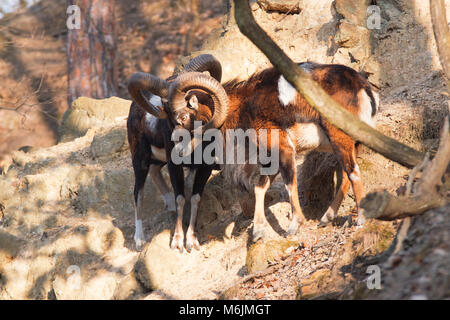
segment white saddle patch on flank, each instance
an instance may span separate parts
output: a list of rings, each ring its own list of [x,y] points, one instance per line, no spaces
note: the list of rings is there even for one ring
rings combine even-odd
[[[316,149],[317,151],[328,152],[332,152],[330,143],[328,138],[318,124],[312,122],[308,123],[297,123],[290,127],[286,130],[295,146],[294,150],[298,152],[302,152],[311,150]]]
[[[283,106],[287,106],[289,104],[294,102],[297,95],[297,90],[282,76],[280,76],[278,83],[279,100]]]

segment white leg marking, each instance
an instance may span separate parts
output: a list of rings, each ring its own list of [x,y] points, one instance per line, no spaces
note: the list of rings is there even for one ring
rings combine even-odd
[[[291,210],[288,214],[289,219],[291,220],[293,217],[294,212],[294,208],[292,199],[292,195],[291,190],[292,186],[285,185],[285,187],[288,192],[289,197],[291,206]],[[295,163],[295,160],[296,150],[288,131],[288,142],[293,152],[293,163]]]
[[[294,102],[297,95],[297,90],[282,76],[280,76],[278,83],[279,100],[283,106],[287,106],[289,104]]]
[[[195,227],[199,204],[202,197],[198,194],[196,194],[191,197],[191,213],[190,222],[186,235],[186,248],[189,253],[193,249],[191,248],[199,249],[200,246],[198,240],[195,235]]]
[[[171,244],[171,248],[177,248],[182,254],[183,250],[183,245],[184,237],[182,223],[183,213],[185,201],[185,199],[182,195],[178,195],[176,199],[177,209],[177,218],[175,230],[173,238]]]
[[[292,189],[297,187],[295,184],[295,186],[292,184],[288,184],[290,185],[286,185],[287,191],[288,189],[289,198],[291,206],[291,211],[289,215],[290,223],[287,231],[288,235],[292,235],[296,233],[298,229],[299,223],[297,214],[295,212],[294,201]]]
[[[292,197],[290,188],[286,185],[285,184],[285,189],[286,189],[288,193],[289,198],[290,202]],[[294,209],[291,203],[291,210],[292,211],[288,212],[288,216],[290,220],[292,217],[292,216]]]
[[[340,208],[342,201],[348,190],[350,183],[350,181],[343,176],[341,185],[333,200],[333,201],[330,206],[322,217],[318,226],[319,227],[327,226],[326,225],[337,217],[339,208]]]
[[[359,175],[352,173],[350,175],[350,180],[352,181],[356,181],[360,180],[360,179]]]
[[[182,214],[183,212],[183,210],[185,202],[185,198],[181,195],[180,195],[178,196],[177,196],[176,200],[177,208],[177,212]]]
[[[364,224],[366,220],[364,213],[364,209],[363,208],[359,208],[358,213],[357,221],[357,225],[360,226],[364,225]]]
[[[339,209],[334,207],[334,203],[330,206],[322,217],[318,225],[318,227],[322,227],[327,225],[327,224],[331,222],[337,217],[338,210]]]
[[[292,213],[292,218],[288,228],[287,234],[290,235],[294,235],[296,234],[299,227],[299,222],[297,217],[293,214]]]
[[[136,245],[137,250],[140,251],[141,251],[143,244],[144,246],[145,240],[145,235],[143,230],[142,221],[143,220],[136,220],[135,223],[135,233],[134,238]]]
[[[134,239],[136,244],[136,248],[139,252],[140,251],[145,243],[145,235],[143,229],[141,217],[143,200],[143,190],[138,191],[138,197],[136,206],[135,211],[135,232]]]
[[[191,223],[189,227],[193,227],[192,224],[192,222],[195,222],[195,220],[197,213],[198,208],[200,200],[201,200],[201,196],[198,194],[196,194],[191,197],[191,212],[194,213],[195,213],[195,215],[191,215],[191,219],[190,221]]]
[[[264,201],[266,192],[270,186],[270,178],[266,175],[266,181],[261,185],[257,185],[254,187],[255,201],[255,208],[253,222],[253,241],[255,242],[260,239],[264,237],[265,231],[265,220],[266,222],[265,213]]]
[[[372,90],[372,95],[374,96],[376,107],[377,113],[380,105],[380,101],[379,94],[376,92]]]

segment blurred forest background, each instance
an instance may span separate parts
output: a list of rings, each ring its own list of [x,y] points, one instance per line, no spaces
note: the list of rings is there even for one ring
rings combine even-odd
[[[228,0],[0,0],[0,231],[0,299],[422,299],[445,299],[450,297],[450,214],[448,173],[442,187],[427,189],[442,192],[445,205],[403,222],[370,220],[362,229],[350,223],[346,217],[356,212],[352,192],[346,196],[335,224],[319,229],[315,226],[335,194],[335,172],[340,169],[333,156],[313,153],[299,162],[300,202],[309,219],[293,239],[284,239],[290,209],[289,196],[280,177],[275,180],[266,195],[267,241],[252,242],[249,236],[252,229],[251,219],[242,213],[250,206],[235,200],[245,195],[218,174],[209,181],[199,207],[200,250],[184,255],[168,249],[176,215],[166,210],[154,184],[147,178],[144,225],[149,242],[145,250],[137,252],[134,246],[134,210],[132,187],[134,179],[127,139],[126,122],[130,101],[126,86],[128,77],[136,71],[149,72],[162,78],[172,75],[173,69],[199,53],[212,53],[223,65],[223,82],[236,77],[245,79],[259,69],[271,65],[266,57],[242,34],[237,26]],[[252,0],[250,5],[256,20],[293,60],[344,64],[368,75],[371,82],[380,89],[381,104],[377,117],[377,130],[422,152],[437,150],[444,119],[449,113],[448,87],[441,65],[431,22],[429,2],[421,0]],[[415,178],[410,170],[364,147],[358,159],[366,192],[384,190],[403,199]],[[378,265],[381,269],[383,290],[373,290],[367,286],[367,266]],[[381,29],[367,29],[367,7],[375,3],[381,8]],[[79,30],[68,28],[68,8],[75,3],[81,10]],[[62,132],[72,124],[60,124],[66,110],[80,130],[66,140]],[[78,265],[83,286],[73,291],[68,270]],[[422,174],[414,185],[414,190],[426,174]],[[447,17],[450,17],[450,4],[447,0]]]
[[[0,3],[0,76],[3,81],[0,92],[0,161],[14,150],[55,145],[59,138],[58,126],[64,113],[75,98],[82,95],[97,98],[105,98],[115,95],[129,99],[125,84],[128,77],[136,71],[151,72],[162,77],[170,76],[178,58],[198,49],[203,41],[214,28],[220,27],[222,18],[227,9],[227,1],[185,0],[141,0],[121,1],[99,0],[7,0]],[[81,8],[81,30],[69,30],[66,24],[70,16],[65,10],[74,3]]]

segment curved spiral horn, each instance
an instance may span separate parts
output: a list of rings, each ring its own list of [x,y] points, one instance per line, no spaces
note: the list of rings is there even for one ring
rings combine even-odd
[[[210,128],[220,128],[226,119],[228,108],[228,97],[222,85],[215,78],[199,72],[190,72],[188,73],[184,73],[180,75],[170,84],[168,97],[169,101],[169,107],[173,113],[187,107],[186,106],[185,96],[188,91],[198,89],[203,90],[212,97],[214,110],[212,118],[209,122],[202,126],[202,132]]]
[[[203,72],[208,71],[210,75],[220,83],[222,75],[222,68],[220,63],[213,55],[209,54],[202,54],[190,60],[184,67],[180,72],[179,75],[191,72]]]
[[[167,118],[167,114],[162,108],[152,105],[146,98],[141,91],[148,91],[155,95],[162,97],[167,97],[169,88],[169,83],[166,81],[148,73],[138,72],[131,76],[128,82],[128,90],[130,95],[133,99],[142,109],[158,118]]]

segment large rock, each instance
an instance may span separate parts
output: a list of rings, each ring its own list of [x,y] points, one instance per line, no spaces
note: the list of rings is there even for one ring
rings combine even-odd
[[[169,230],[166,230],[155,236],[151,243],[147,244],[140,255],[134,270],[136,277],[147,289],[152,290],[165,289],[170,282],[170,280],[183,263],[182,255],[178,251],[170,249],[170,241],[171,239]]]
[[[300,299],[308,299],[316,296],[322,293],[321,290],[324,285],[331,276],[331,270],[327,269],[322,269],[315,272],[308,278],[302,280],[298,289],[298,293],[297,298]]]
[[[271,240],[264,242],[260,241],[252,245],[249,249],[247,253],[246,262],[247,269],[250,274],[266,269],[270,264],[274,262],[278,259],[289,254],[291,250],[295,249],[299,246],[298,242],[285,239],[278,240]]]
[[[350,22],[347,20],[341,20],[338,31],[335,37],[335,41],[342,47],[347,48],[351,48],[355,47],[360,44],[365,48],[370,48],[370,44],[368,40],[370,35],[370,31],[364,27],[359,26]]]
[[[118,120],[123,120],[128,114],[131,103],[131,101],[122,99],[117,97],[113,97],[101,100],[84,97],[80,97],[73,102],[71,108],[66,111],[63,117],[60,129],[61,142],[69,141],[77,137],[83,136],[90,128],[108,126],[112,123]]]
[[[116,286],[119,278],[116,273],[105,270],[96,271],[92,270],[86,270],[89,274],[90,279],[86,281],[78,275],[78,269],[75,265],[71,270],[71,265],[66,268],[68,275],[57,275],[52,284],[55,297],[59,300],[108,300],[112,299],[115,292]]]
[[[12,260],[0,265],[0,300],[8,299],[6,300],[16,299],[20,300],[27,299],[47,299],[51,288],[51,273],[56,264],[52,257],[40,256],[35,256],[32,258],[27,258],[22,255]]]
[[[56,267],[53,273],[51,284],[52,292],[56,299],[71,300],[100,299],[111,299],[115,296],[118,285],[125,279],[124,275],[129,274],[133,268],[136,254],[124,248],[124,239],[122,233],[109,220],[97,218],[89,218],[85,223],[68,232],[51,244],[50,243],[40,250],[40,253],[56,257]]]
[[[372,0],[336,0],[335,3],[336,11],[353,24],[361,26],[366,26],[366,20],[367,10]]]
[[[118,127],[120,128],[114,128],[106,132],[102,132],[94,136],[90,149],[91,153],[94,158],[97,158],[111,155],[118,152],[123,151],[128,146],[127,139],[127,129]]]
[[[1,176],[0,179],[0,203],[9,199],[14,196],[16,189],[13,179],[9,179],[5,177]]]
[[[135,299],[142,296],[149,291],[143,288],[139,281],[138,281],[134,272],[131,272],[126,276],[122,279],[120,281],[116,287],[114,294],[113,299],[118,300],[128,300]]]
[[[0,230],[0,265],[4,264],[8,260],[14,259],[19,253],[25,244],[25,240],[18,238],[11,234],[4,231]]]
[[[321,37],[310,36],[322,30],[324,25],[334,19],[330,9],[333,0],[309,1],[299,3],[302,10],[300,14],[285,15],[281,25],[279,13],[264,10],[257,4],[252,6],[254,16],[261,26],[293,60],[298,62],[310,60],[321,62],[332,62],[332,57],[327,56],[328,46],[327,41],[333,30],[321,32]],[[234,6],[225,18],[223,29],[214,30],[211,35],[204,43],[200,51],[194,52],[189,56],[181,59],[179,63],[179,68],[192,58],[203,53],[213,54],[221,63],[223,67],[223,82],[236,78],[243,80],[248,78],[253,73],[271,65],[263,53],[240,32],[235,22],[234,15]],[[280,3],[290,4],[292,1],[261,1],[260,5]]]

